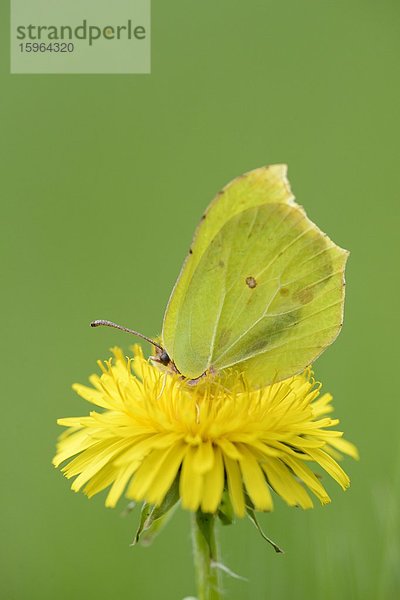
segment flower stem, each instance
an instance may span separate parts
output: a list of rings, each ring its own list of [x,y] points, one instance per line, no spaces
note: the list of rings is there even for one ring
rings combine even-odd
[[[192,514],[192,531],[193,553],[197,584],[197,588],[198,600],[222,600],[221,584],[220,579],[220,571],[216,565],[219,561],[218,552],[218,546],[215,529],[216,523],[216,517],[211,514],[204,513],[198,511]]]

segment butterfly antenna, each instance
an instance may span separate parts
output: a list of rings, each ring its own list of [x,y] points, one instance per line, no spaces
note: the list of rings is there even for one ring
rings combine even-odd
[[[90,323],[90,327],[97,327],[104,326],[113,328],[130,333],[145,340],[162,351],[165,349],[153,340],[146,336],[138,332],[110,321],[108,320],[95,320]]]

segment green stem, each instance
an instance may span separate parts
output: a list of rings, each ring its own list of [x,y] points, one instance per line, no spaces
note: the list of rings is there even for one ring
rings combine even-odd
[[[216,517],[211,514],[207,514],[199,511],[192,514],[192,531],[193,553],[196,576],[198,600],[222,600],[222,595],[220,581],[220,570],[215,564],[219,562],[218,547],[215,528],[216,524]]]

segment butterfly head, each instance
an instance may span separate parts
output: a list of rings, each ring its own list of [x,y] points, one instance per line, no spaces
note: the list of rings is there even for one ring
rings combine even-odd
[[[168,367],[172,365],[173,365],[173,363],[170,358],[167,352],[161,347],[156,346],[156,354],[153,358],[152,356],[153,361],[154,361],[164,366]]]

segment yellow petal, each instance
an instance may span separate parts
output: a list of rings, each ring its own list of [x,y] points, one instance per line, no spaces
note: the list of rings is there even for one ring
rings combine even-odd
[[[200,474],[204,474],[212,469],[214,461],[214,451],[211,442],[207,441],[199,445],[196,451],[193,462],[193,468]]]
[[[98,447],[92,447],[84,452],[78,457],[80,460],[75,459],[76,462],[75,469],[71,469],[72,462],[65,471],[67,477],[71,477],[77,469],[81,470],[80,474],[74,481],[71,487],[74,491],[79,491],[82,486],[108,463],[112,460],[115,455],[122,450],[129,443],[125,440],[120,440],[112,444],[105,442],[105,450],[99,451]],[[96,460],[92,460],[93,454],[94,452],[96,455]]]
[[[334,459],[322,450],[318,449],[309,449],[308,453],[312,459],[323,467],[337,482],[344,489],[348,488],[350,484],[349,478],[347,475]]]
[[[85,426],[87,427],[88,426],[93,425],[94,419],[90,416],[88,417],[81,417],[63,418],[57,419],[57,424],[60,425],[70,427],[77,427],[81,428]]]
[[[249,449],[244,445],[240,445],[239,447],[242,457],[239,463],[247,491],[254,505],[257,510],[268,511],[272,510],[273,507],[272,498],[266,482],[264,474],[257,460]]]
[[[115,477],[115,466],[113,469],[115,480],[107,496],[105,503],[106,507],[114,507],[118,501],[130,479],[141,463],[139,461],[133,462],[125,467],[120,469]]]
[[[84,385],[76,383],[77,384],[73,384],[72,389],[80,396],[84,399],[96,405],[107,409],[111,409],[112,407],[109,401],[105,398],[103,393],[99,391]]]
[[[194,468],[194,463],[196,451],[194,447],[188,447],[182,466],[179,489],[183,507],[192,511],[196,511],[200,505],[203,486],[203,475],[197,472]]]
[[[235,514],[242,518],[245,514],[245,504],[241,474],[238,462],[232,459],[228,455],[223,456],[227,477],[229,494]]]
[[[299,506],[304,509],[313,508],[313,502],[301,484],[295,480],[293,476],[287,468],[280,460],[272,458],[267,458],[261,465],[273,489],[291,506]]]
[[[335,439],[329,440],[329,444],[341,452],[350,456],[354,459],[359,460],[359,455],[358,450],[355,445],[342,438],[337,438]]]
[[[313,403],[312,408],[313,412],[316,417],[333,412],[333,408],[331,404],[332,399],[332,395],[328,393],[325,393],[317,400]]]
[[[322,503],[322,504],[326,504],[330,502],[330,499],[326,491],[320,482],[315,475],[307,465],[303,462],[297,460],[290,456],[286,456],[281,458],[292,470],[307,486],[317,497]]]
[[[160,505],[175,479],[183,459],[187,451],[187,446],[182,443],[173,446],[163,467],[158,473],[157,477],[153,481],[152,485],[149,488],[146,497],[147,501],[152,504]]]
[[[92,477],[86,485],[83,490],[85,494],[90,498],[103,490],[113,483],[116,474],[115,470],[111,464],[107,464],[97,473]]]
[[[115,465],[120,466],[133,461],[141,460],[153,450],[164,450],[174,445],[179,440],[179,436],[175,434],[156,433],[151,435],[144,435],[135,440],[131,441],[131,446],[115,460]]]
[[[218,439],[216,439],[215,443],[220,447],[224,455],[232,459],[233,460],[238,460],[242,457],[236,446],[228,440],[222,437]]]
[[[133,499],[140,500],[144,499],[152,503],[160,503],[171,485],[179,467],[186,447],[181,443],[171,445],[166,451],[164,448],[154,450],[144,459],[128,489],[127,496]]]
[[[142,500],[146,498],[147,491],[161,468],[168,452],[162,449],[157,449],[151,451],[143,460],[132,481],[127,492],[127,497],[137,500]]]
[[[215,513],[217,510],[221,500],[224,486],[224,468],[221,451],[217,446],[214,450],[214,460],[212,469],[204,475],[203,489],[202,502],[201,507],[203,512],[210,513]]]
[[[53,460],[53,464],[57,467],[66,460],[82,452],[88,448],[98,443],[98,440],[92,438],[88,435],[86,430],[82,430],[60,441],[58,448],[58,452]]]

